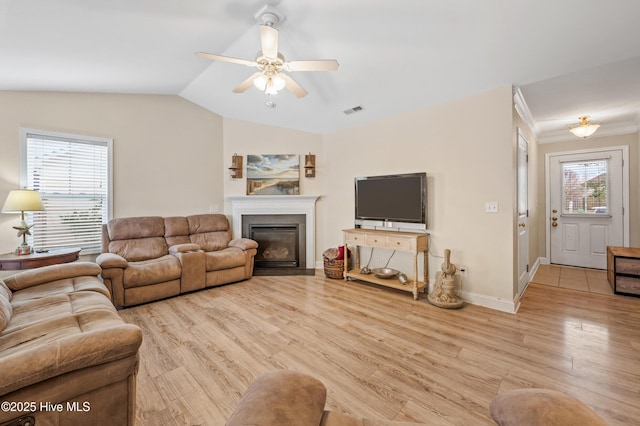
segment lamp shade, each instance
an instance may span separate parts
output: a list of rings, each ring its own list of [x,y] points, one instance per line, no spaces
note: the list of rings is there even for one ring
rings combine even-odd
[[[24,189],[18,190],[11,190],[6,200],[2,209],[2,213],[19,213],[25,211],[41,211],[45,210],[42,200],[38,192],[34,190]]]

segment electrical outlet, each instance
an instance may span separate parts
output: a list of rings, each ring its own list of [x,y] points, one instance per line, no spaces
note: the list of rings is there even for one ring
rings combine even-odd
[[[493,201],[489,201],[485,203],[485,212],[488,213],[498,213],[498,202]]]
[[[468,271],[467,267],[465,266],[460,265],[456,265],[458,271],[462,277],[467,277]]]

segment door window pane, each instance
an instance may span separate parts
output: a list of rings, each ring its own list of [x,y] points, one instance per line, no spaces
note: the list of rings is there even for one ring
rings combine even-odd
[[[609,159],[602,159],[593,161],[563,162],[562,167],[563,178],[562,185],[562,214],[608,214],[608,208],[609,192],[608,187]]]

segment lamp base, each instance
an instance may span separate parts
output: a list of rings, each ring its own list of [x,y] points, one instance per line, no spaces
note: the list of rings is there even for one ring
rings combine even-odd
[[[17,249],[16,247],[15,253],[18,255],[27,255],[32,253],[32,251],[31,246],[27,245],[20,245]]]

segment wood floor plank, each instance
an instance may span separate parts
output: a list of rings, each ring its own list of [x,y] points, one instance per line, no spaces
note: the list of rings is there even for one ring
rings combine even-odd
[[[640,315],[640,298],[595,294],[531,283],[516,315],[470,305],[454,311],[431,306],[422,296],[417,302],[406,292],[355,282],[327,279],[320,272],[315,276],[256,277],[244,282],[214,288],[118,311],[124,320],[142,326],[144,336],[137,390],[137,420],[139,425],[224,425],[252,380],[261,373],[275,369],[293,369],[315,376],[327,386],[327,408],[362,417],[423,422],[441,426],[493,424],[487,407],[498,392],[525,387],[544,387],[567,392],[591,406],[613,426],[640,423]]]

